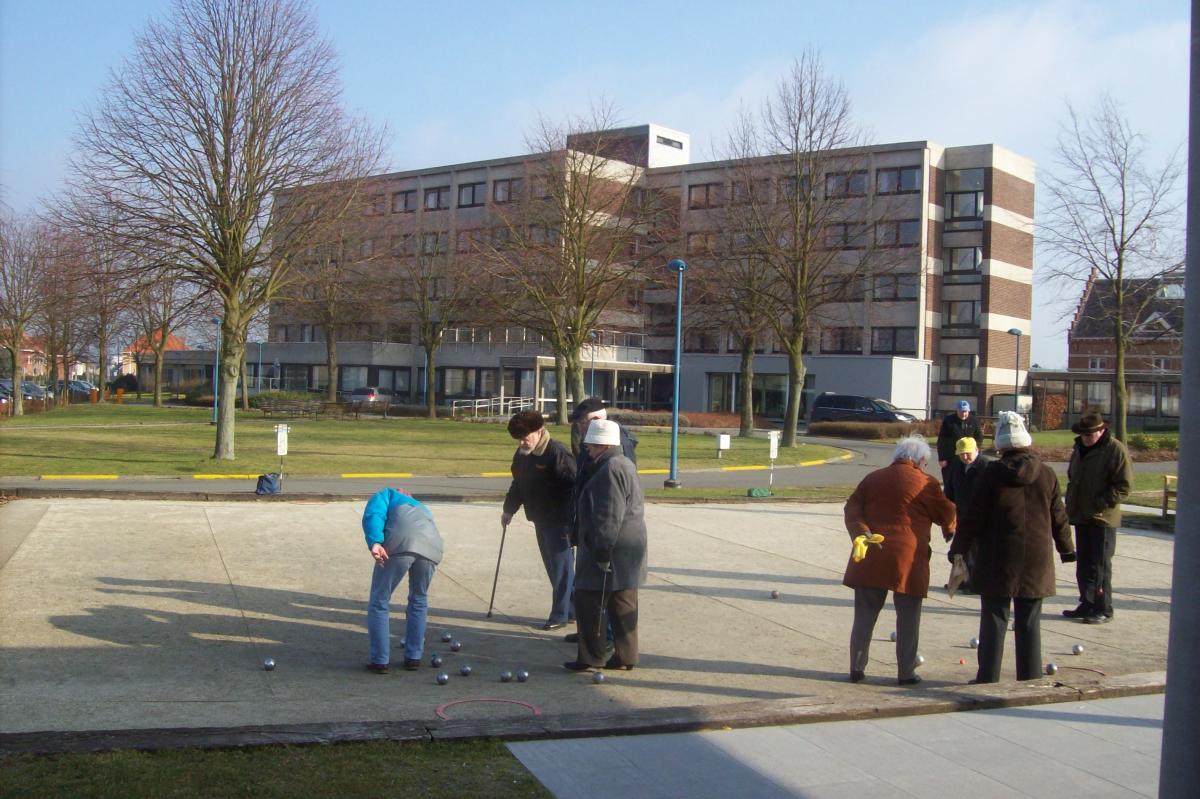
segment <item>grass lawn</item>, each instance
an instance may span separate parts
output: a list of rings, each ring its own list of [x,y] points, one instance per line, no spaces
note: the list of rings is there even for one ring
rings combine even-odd
[[[239,797],[262,799],[300,797],[439,797],[487,797],[495,799],[551,796],[498,741],[474,741],[458,743],[398,743],[380,742],[299,747],[278,746],[237,749],[171,751],[151,753],[133,751],[47,756],[13,755],[0,757],[0,797]]]
[[[225,474],[255,474],[278,470],[274,427],[281,419],[264,419],[260,412],[238,413],[235,440],[236,461],[216,461],[211,457],[215,439],[210,409],[88,404],[0,421],[0,476],[95,474],[178,476],[200,473]],[[503,425],[413,418],[363,419],[285,419],[291,428],[285,470],[290,475],[331,475],[355,472],[405,472],[420,475],[469,475],[507,471],[516,445]],[[717,460],[715,437],[701,434],[680,434],[679,469],[683,471],[728,466],[768,465],[766,439],[732,439],[732,449]],[[669,465],[669,433],[641,432],[637,452],[640,469],[666,469]],[[837,457],[840,451],[828,446],[803,445],[779,451],[778,466]],[[551,425],[552,436],[569,442],[569,428]]]

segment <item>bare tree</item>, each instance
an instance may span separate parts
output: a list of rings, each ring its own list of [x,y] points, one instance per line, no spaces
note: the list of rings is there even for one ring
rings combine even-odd
[[[86,305],[87,298],[86,277],[88,267],[85,237],[50,226],[47,230],[48,249],[41,273],[42,302],[38,314],[34,318],[32,328],[41,340],[45,351],[48,372],[53,378],[61,375],[66,389],[76,364],[88,361]],[[65,390],[58,394],[57,403],[65,406],[69,400],[69,391]],[[105,365],[101,362],[99,369],[101,387],[106,376]]]
[[[381,137],[342,114],[334,51],[318,33],[309,6],[300,0],[175,0],[169,17],[150,22],[137,39],[134,56],[111,79],[97,108],[83,116],[70,185],[83,203],[103,201],[121,223],[116,231],[132,249],[147,247],[166,254],[188,280],[221,299],[221,392],[214,458],[234,459],[234,405],[250,321],[287,283],[294,262],[328,217],[340,214],[353,203],[359,181],[377,168]],[[309,183],[331,187],[317,200],[310,191],[294,197],[288,190]],[[72,207],[65,207],[66,215],[82,221]]]
[[[731,195],[723,223],[739,256],[753,255],[754,268],[741,288],[749,296],[771,303],[767,317],[788,359],[788,396],[782,440],[784,446],[795,446],[806,369],[802,358],[807,339],[822,325],[835,319],[861,329],[867,320],[859,318],[866,285],[872,275],[894,270],[904,262],[905,248],[920,244],[911,231],[883,218],[884,209],[874,204],[866,162],[855,148],[864,142],[864,134],[852,119],[850,100],[842,84],[827,75],[819,55],[810,49],[795,61],[757,112],[744,112],[729,134],[727,151],[730,163]]]
[[[92,231],[110,231],[105,233],[78,236],[80,262],[76,281],[81,291],[79,310],[82,336],[96,344],[98,371],[101,376],[101,389],[108,382],[110,344],[133,326],[133,319],[131,315],[133,274],[130,268],[132,253],[122,247],[119,237],[111,235],[114,226],[109,220],[93,227]],[[100,394],[101,401],[105,395],[103,390]]]
[[[21,381],[25,378],[21,356],[25,341],[42,307],[44,299],[41,280],[50,252],[49,232],[44,225],[28,220],[14,218],[6,212],[0,215],[0,346],[7,351],[13,384],[12,401],[12,413],[20,416],[23,412]]]
[[[501,225],[492,239],[481,246],[483,269],[493,278],[504,306],[498,309],[507,321],[536,330],[545,340],[556,357],[559,423],[566,423],[568,393],[578,400],[584,396],[584,370],[580,352],[608,309],[644,280],[639,266],[661,249],[655,229],[666,220],[665,207],[655,201],[656,194],[641,190],[643,168],[622,159],[624,145],[612,107],[599,103],[586,114],[559,124],[543,118],[526,140],[531,152],[544,155],[531,163],[521,196],[495,211]]]
[[[148,350],[153,358],[153,407],[163,407],[162,378],[165,352],[172,336],[176,332],[199,320],[202,308],[201,297],[194,288],[169,269],[153,270],[154,279],[144,281],[134,287],[132,307],[139,337],[133,349],[135,363],[140,363],[141,354]]]
[[[1179,183],[1183,168],[1177,151],[1158,165],[1149,164],[1143,135],[1135,131],[1112,97],[1105,94],[1090,115],[1082,116],[1068,104],[1066,122],[1062,125],[1056,150],[1059,168],[1044,181],[1049,197],[1041,233],[1043,243],[1057,255],[1045,270],[1049,280],[1080,289],[1098,279],[1110,282],[1112,301],[1105,304],[1103,323],[1110,328],[1115,357],[1113,435],[1124,441],[1128,403],[1125,363],[1127,352],[1144,325],[1158,286],[1182,276],[1182,255]]]

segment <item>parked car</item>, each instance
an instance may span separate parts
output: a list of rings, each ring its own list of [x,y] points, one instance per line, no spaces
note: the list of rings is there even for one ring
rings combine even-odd
[[[23,391],[28,393],[33,399],[40,400],[52,400],[54,397],[54,392],[31,381],[22,381],[22,387]]]
[[[809,422],[837,421],[884,422],[911,422],[917,420],[914,416],[904,412],[885,400],[866,396],[838,394],[831,392],[826,392],[815,397],[809,416]]]
[[[65,381],[60,380],[55,383],[56,390],[60,393],[65,390],[69,392],[69,398],[71,401],[78,402],[88,401],[94,388],[88,381],[78,380]]]
[[[11,378],[0,378],[0,391],[3,391],[8,398],[11,398],[13,394],[13,382]],[[25,385],[27,381],[22,381],[22,396],[23,400],[32,400],[36,398],[32,393],[25,389]]]
[[[392,404],[394,395],[391,389],[380,387],[360,387],[354,389],[350,392],[349,399],[352,402],[362,402]]]

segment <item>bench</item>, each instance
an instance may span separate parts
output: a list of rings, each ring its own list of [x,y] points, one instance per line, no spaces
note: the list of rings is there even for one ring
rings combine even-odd
[[[310,416],[315,419],[326,411],[326,403],[321,400],[309,400],[266,398],[258,401],[258,408],[268,417],[278,414],[293,418],[300,416]]]

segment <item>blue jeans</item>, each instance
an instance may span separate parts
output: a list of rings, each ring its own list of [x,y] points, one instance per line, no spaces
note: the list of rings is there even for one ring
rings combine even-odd
[[[545,525],[535,524],[535,533],[544,567],[552,587],[552,605],[548,619],[549,623],[564,624],[575,617],[573,601],[574,563],[573,552],[569,537],[569,525]]]
[[[388,664],[390,660],[390,632],[389,605],[392,594],[405,575],[409,575],[409,588],[406,618],[405,643],[405,659],[418,660],[422,658],[428,606],[427,593],[437,565],[427,558],[408,553],[401,553],[390,557],[384,565],[376,565],[373,570],[367,614],[367,625],[370,642],[369,662],[373,664]]]

